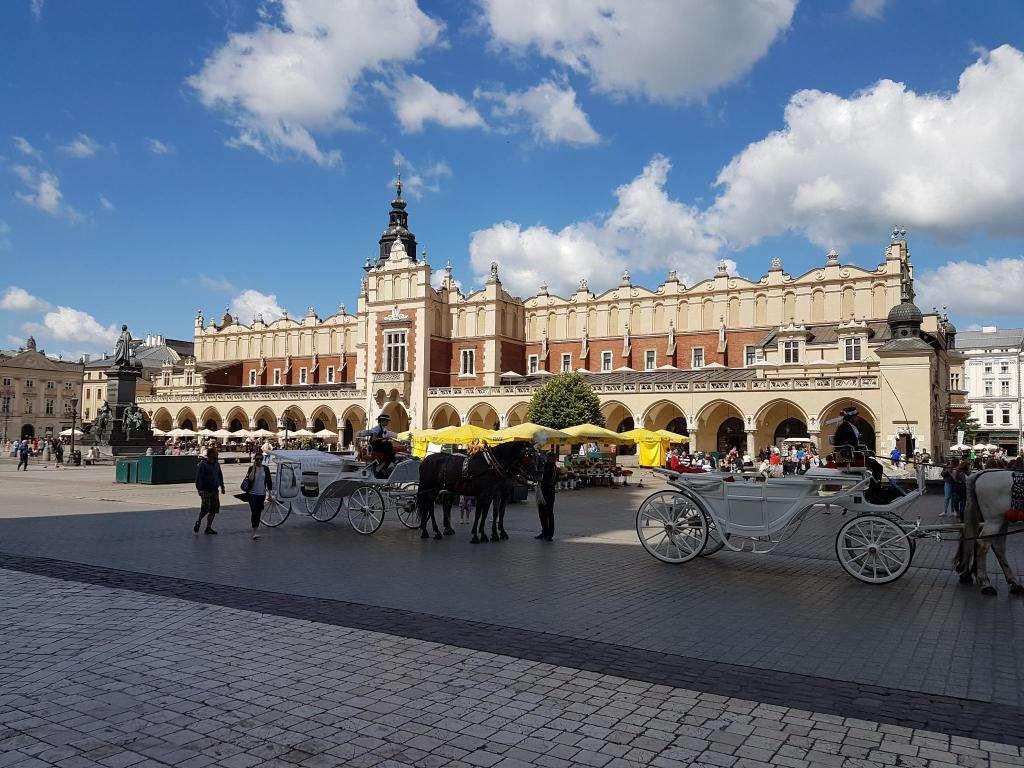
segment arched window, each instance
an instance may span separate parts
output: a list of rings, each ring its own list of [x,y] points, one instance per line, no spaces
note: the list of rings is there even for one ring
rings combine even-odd
[[[844,286],[842,294],[841,318],[845,320],[854,318],[855,312],[855,293],[852,286]]]
[[[728,310],[728,323],[730,328],[735,328],[740,327],[740,302],[738,297],[734,296],[729,299]]]
[[[714,305],[712,299],[705,299],[702,305],[702,329],[707,330],[713,329],[716,327],[714,321]]]
[[[755,325],[760,326],[767,325],[767,296],[760,294],[755,297]]]
[[[791,292],[784,293],[783,310],[783,320],[787,323],[793,323],[795,319],[795,293]]]
[[[875,318],[883,318],[887,316],[885,289],[884,284],[875,284],[872,289],[872,316]]]
[[[812,294],[811,301],[811,322],[819,322],[824,320],[825,312],[825,292],[821,289],[815,289]]]

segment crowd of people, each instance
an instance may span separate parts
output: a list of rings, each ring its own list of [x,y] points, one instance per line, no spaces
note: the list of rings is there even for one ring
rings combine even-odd
[[[70,451],[63,438],[59,437],[53,437],[41,438],[36,437],[16,440],[8,440],[3,443],[3,455],[18,459],[18,470],[27,470],[29,459],[35,459],[43,461],[45,466],[53,465],[57,468],[63,467],[66,459],[71,460]]]

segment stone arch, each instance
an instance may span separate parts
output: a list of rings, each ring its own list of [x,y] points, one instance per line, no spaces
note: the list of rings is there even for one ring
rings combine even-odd
[[[408,413],[404,405],[399,400],[390,400],[383,408],[381,413],[390,416],[389,430],[397,433],[403,432],[409,429],[410,421]]]
[[[224,427],[231,432],[249,428],[249,418],[243,408],[236,406],[229,411],[224,421]]]
[[[309,429],[314,432],[318,432],[324,429],[326,429],[336,433],[338,429],[338,419],[333,409],[326,405],[320,405],[312,413],[310,417],[310,424]]]
[[[467,423],[488,429],[493,429],[498,427],[499,423],[499,418],[495,409],[487,403],[480,402],[473,406],[469,411],[467,415]]]
[[[601,414],[604,418],[606,428],[618,432],[627,431],[635,427],[633,415],[629,408],[619,401],[615,400],[611,400],[602,403],[600,407]]]
[[[185,407],[180,409],[175,419],[175,423],[178,428],[196,429],[197,420],[194,413],[190,407]]]
[[[809,418],[806,413],[799,405],[788,399],[775,399],[761,406],[753,417],[757,430],[758,445],[762,447],[766,445],[778,445],[781,440],[792,437],[808,437],[808,430]]]
[[[812,322],[819,322],[823,320],[825,316],[825,294],[824,290],[820,288],[816,288],[812,293],[811,298],[811,313],[810,318]]]
[[[839,418],[843,409],[851,405],[858,409],[859,414],[854,423],[862,435],[862,443],[877,452],[877,439],[878,421],[873,411],[861,401],[848,397],[843,397],[832,402],[821,410],[817,420],[820,431],[820,445],[823,452],[827,451],[831,443],[830,438],[834,435],[839,423],[827,424],[831,420]]]
[[[254,429],[264,429],[277,432],[277,415],[267,406],[262,406],[257,410],[253,416],[252,422],[255,426]]]
[[[366,428],[367,423],[366,413],[362,406],[353,404],[347,407],[343,413],[340,420],[342,436],[342,444],[345,446],[351,445],[355,434]]]
[[[719,451],[720,434],[729,419],[738,420],[741,425],[746,428],[744,416],[735,404],[725,400],[715,399],[704,405],[695,415],[690,425],[690,435],[692,440],[694,435],[693,431],[696,424],[696,438],[690,445],[691,450],[706,451]],[[736,421],[731,421],[725,428],[725,434],[730,435],[735,434]]]
[[[214,431],[221,429],[223,422],[219,412],[216,408],[211,406],[205,409],[199,421],[201,428],[205,428]]]
[[[508,409],[505,418],[505,426],[515,426],[519,424],[524,423],[528,420],[528,416],[529,402],[520,402]]]
[[[757,326],[762,326],[767,325],[767,297],[763,294],[758,294],[755,298],[755,319],[754,324]]]
[[[29,423],[26,423],[22,425],[20,432],[20,439],[22,440],[31,439],[35,437],[35,429],[33,424]]]
[[[289,432],[293,432],[307,427],[307,420],[305,415],[301,409],[296,405],[289,405],[282,413],[279,420],[282,430]]]
[[[438,429],[450,426],[458,426],[461,422],[460,416],[454,407],[448,403],[444,403],[435,408],[430,417],[428,425],[430,429]]]
[[[681,418],[686,421],[686,414],[677,403],[667,400],[659,400],[648,407],[643,414],[642,426],[651,430],[667,429],[669,423]]]
[[[164,431],[168,431],[173,428],[173,420],[168,410],[163,407],[159,408],[153,413],[151,421],[152,425],[156,428]]]

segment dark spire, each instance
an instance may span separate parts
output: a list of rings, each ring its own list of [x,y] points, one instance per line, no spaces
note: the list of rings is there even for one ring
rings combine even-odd
[[[414,234],[408,230],[408,214],[406,210],[407,203],[402,197],[402,185],[400,169],[398,169],[395,182],[396,196],[391,203],[391,209],[389,213],[389,224],[379,240],[380,251],[377,265],[383,264],[387,259],[393,244],[397,239],[401,239],[411,261],[416,261],[416,242]]]

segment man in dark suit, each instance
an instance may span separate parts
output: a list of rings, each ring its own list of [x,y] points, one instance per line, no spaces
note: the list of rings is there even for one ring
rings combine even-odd
[[[554,527],[555,485],[557,478],[557,451],[553,450],[542,455],[541,474],[536,493],[538,513],[542,530],[535,538],[549,542],[553,541]]]

